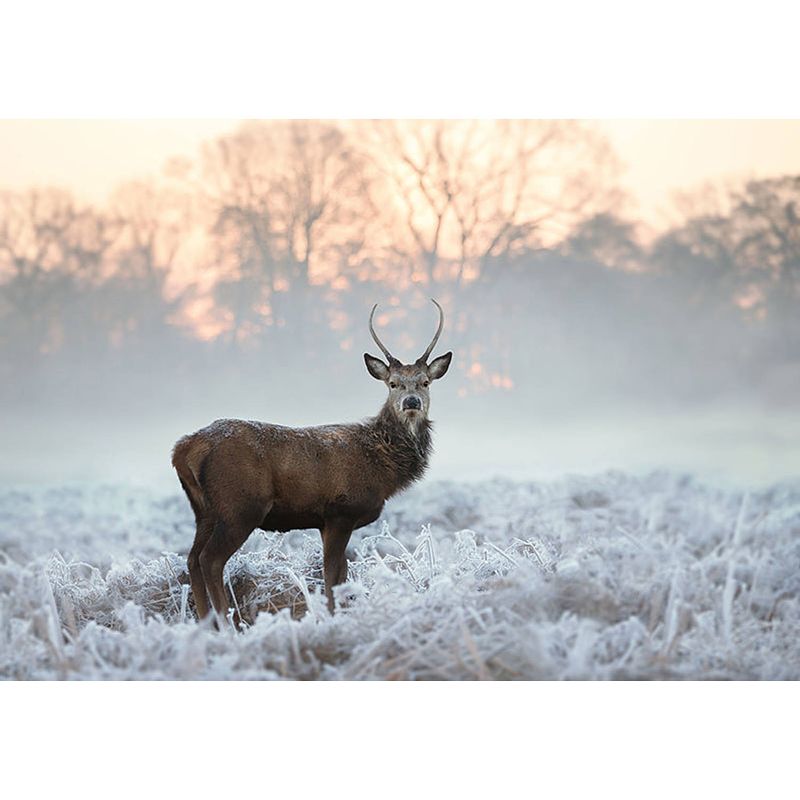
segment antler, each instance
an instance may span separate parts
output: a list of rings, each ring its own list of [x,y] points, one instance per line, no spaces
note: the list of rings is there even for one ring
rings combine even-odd
[[[444,321],[444,313],[442,308],[438,302],[434,299],[430,298],[439,311],[440,318],[438,328],[431,342],[425,352],[417,361],[417,363],[427,363],[427,360],[437,343],[443,329]]]
[[[371,312],[369,320],[369,329],[373,339],[385,356],[390,364],[399,363],[398,359],[395,358],[382,343],[376,333],[373,326],[373,319],[375,312],[379,304],[375,304]]]

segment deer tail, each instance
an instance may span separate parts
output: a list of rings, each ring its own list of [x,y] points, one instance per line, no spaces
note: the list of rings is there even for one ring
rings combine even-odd
[[[201,481],[202,471],[204,462],[210,450],[209,444],[193,434],[180,438],[172,450],[172,465],[176,470],[181,484],[196,515],[201,516],[208,510],[208,502]]]

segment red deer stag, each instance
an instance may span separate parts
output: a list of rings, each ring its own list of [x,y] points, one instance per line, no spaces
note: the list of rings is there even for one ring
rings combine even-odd
[[[205,618],[209,612],[208,595],[220,622],[229,612],[223,581],[224,565],[255,529],[284,532],[294,529],[318,528],[322,534],[325,588],[329,610],[334,611],[333,587],[347,579],[346,549],[353,530],[369,524],[378,518],[386,500],[420,478],[426,470],[431,450],[431,423],[428,418],[430,382],[444,376],[452,360],[452,351],[427,362],[442,332],[445,317],[440,305],[434,300],[439,312],[439,326],[424,354],[412,364],[403,364],[390,353],[377,336],[373,326],[376,304],[369,317],[369,331],[388,362],[364,353],[368,374],[387,385],[389,396],[377,415],[363,422],[303,428],[290,428],[263,422],[223,419],[177,441],[171,459],[196,517],[196,535],[187,561],[198,618]]]

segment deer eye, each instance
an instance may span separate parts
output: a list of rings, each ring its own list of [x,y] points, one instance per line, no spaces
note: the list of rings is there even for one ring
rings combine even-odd
[[[390,388],[393,389],[397,388],[397,384],[393,381],[389,383]]]
[[[430,382],[428,380],[424,380],[422,384],[423,387],[426,388],[430,385]]]

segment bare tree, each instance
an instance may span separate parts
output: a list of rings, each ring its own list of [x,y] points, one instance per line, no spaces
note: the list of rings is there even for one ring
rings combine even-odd
[[[188,233],[190,208],[188,198],[150,182],[134,182],[121,187],[112,198],[112,209],[120,227],[119,248],[126,256],[121,269],[128,274],[143,276],[169,273],[174,264],[179,250]]]
[[[8,323],[4,327],[14,339],[14,349],[27,359],[61,347],[67,333],[84,341],[86,309],[77,312],[81,290],[99,284],[107,267],[106,256],[118,234],[118,227],[112,218],[80,205],[66,192],[55,190],[34,190],[22,193],[7,192],[0,195],[0,279],[2,283],[1,297]]]
[[[356,261],[364,245],[366,227],[371,219],[369,185],[363,161],[339,126],[323,122],[297,121],[247,124],[234,134],[220,139],[204,153],[203,178],[208,205],[213,217],[213,232],[229,278],[221,284],[222,296],[229,301],[236,300],[233,283],[243,282],[249,285],[248,298],[238,298],[234,310],[234,329],[240,329],[248,322],[277,323],[280,316],[279,295],[302,302],[315,276],[333,277],[341,266]]]
[[[130,183],[121,187],[111,199],[112,213],[120,230],[113,252],[114,271],[107,285],[109,322],[114,325],[116,341],[139,336],[153,342],[164,335],[181,303],[191,292],[191,287],[169,290],[168,283],[174,272],[180,251],[191,240],[191,201],[185,194],[151,181]]]
[[[780,178],[748,182],[734,197],[734,209],[731,216],[733,225],[738,229],[737,255],[746,268],[764,270],[784,289],[796,294],[800,288],[800,176],[787,176]]]
[[[467,275],[477,276],[487,260],[540,246],[558,236],[578,220],[614,206],[619,197],[609,186],[617,166],[605,141],[585,126],[569,121],[388,121],[369,124],[372,160],[387,182],[393,212],[388,224],[404,228],[406,253],[423,266],[430,284],[447,265],[459,284]]]
[[[339,261],[345,255],[351,255],[363,245],[366,226],[374,210],[371,202],[369,181],[364,169],[364,159],[350,144],[341,129],[324,123],[292,122],[273,128],[272,133],[278,149],[284,156],[279,166],[274,190],[278,201],[276,213],[286,233],[288,250],[298,270],[298,280],[308,284],[312,259]]]
[[[780,178],[750,181],[743,185],[731,188],[721,196],[714,197],[709,187],[694,196],[685,195],[681,199],[682,208],[691,210],[687,220],[663,239],[681,244],[694,256],[725,271],[732,292],[749,293],[748,307],[756,308],[771,294],[777,293],[796,302],[800,290],[800,176],[785,176]],[[671,259],[672,269],[681,269],[681,259]]]

